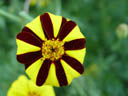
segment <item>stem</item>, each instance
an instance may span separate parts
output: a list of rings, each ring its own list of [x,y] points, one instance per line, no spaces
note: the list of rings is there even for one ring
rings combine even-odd
[[[8,11],[1,10],[0,8],[0,15],[4,16],[9,19],[13,20],[17,22],[21,22],[21,19],[19,17],[7,12]]]
[[[61,15],[62,4],[61,0],[56,0],[56,13],[57,15]]]
[[[31,16],[26,13],[26,12],[23,11],[18,14],[23,17],[25,20],[30,21],[33,19]]]
[[[24,5],[24,11],[23,11],[18,14],[28,21],[31,21],[33,19],[30,15],[29,17],[29,12],[30,4],[32,0],[25,0]]]
[[[24,11],[27,13],[29,13],[29,9],[31,0],[25,0],[24,7]]]

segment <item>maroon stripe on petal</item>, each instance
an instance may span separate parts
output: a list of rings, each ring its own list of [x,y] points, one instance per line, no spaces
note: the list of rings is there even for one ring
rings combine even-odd
[[[22,32],[28,32],[33,33],[33,31],[27,27],[25,26],[22,30]]]
[[[22,30],[22,32],[26,32],[31,34],[35,37],[41,42],[43,41],[32,31],[32,30],[27,27],[24,27]],[[43,33],[42,32],[42,34],[43,34]]]
[[[61,40],[63,40],[73,29],[76,25],[76,23],[72,21],[67,21],[69,22],[64,23],[62,27],[59,32],[58,36],[57,37]],[[62,19],[62,21],[63,21],[63,20]]]
[[[42,57],[42,52],[41,51],[37,51],[35,52],[31,52],[18,55],[17,56],[17,60],[21,63],[25,64],[29,64],[29,65],[33,63],[37,60]]]
[[[37,58],[30,62],[25,64],[25,70],[31,65],[43,56],[38,56]]]
[[[40,16],[40,20],[42,25],[42,29],[44,30],[44,33],[47,39],[51,39],[54,38],[53,27],[53,26],[52,22],[48,13],[46,13]]]
[[[28,32],[21,32],[17,35],[17,39],[19,39],[30,44],[41,47],[42,45],[42,41],[41,41],[34,35]]]
[[[59,33],[60,31],[61,30],[62,30],[63,25],[67,22],[66,18],[62,17],[62,20],[60,28]],[[56,38],[58,38],[59,32],[58,34]]]
[[[60,29],[61,31],[62,26],[67,22],[66,18],[62,17],[62,21]]]
[[[37,77],[36,84],[39,86],[43,85],[46,80],[46,79],[48,76],[49,70],[51,65],[51,61],[46,59],[43,63],[40,69]]]
[[[63,68],[61,62],[60,64],[60,60],[56,61],[55,60],[56,72],[56,73],[60,86],[68,85],[68,84],[65,72]]]
[[[72,57],[69,56],[65,54],[62,58],[64,61],[74,69],[81,74],[84,72],[84,68],[82,64],[77,60]]]
[[[41,58],[42,57],[38,57],[33,61],[25,64],[25,70],[27,70],[27,68],[33,64],[35,62]]]
[[[64,47],[65,50],[76,50],[85,48],[85,44],[86,42],[84,38],[80,39],[76,39],[68,42],[65,42]]]

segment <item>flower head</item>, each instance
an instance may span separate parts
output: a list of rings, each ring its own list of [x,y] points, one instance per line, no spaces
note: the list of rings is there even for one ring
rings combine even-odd
[[[85,53],[85,38],[80,31],[79,27],[78,27],[74,21],[68,20],[61,16],[57,16],[50,13],[46,13],[37,17],[31,22],[26,25],[23,29],[17,36],[16,40],[18,48],[17,51],[17,60],[21,63],[25,64],[25,66],[26,72],[31,79],[37,84],[35,85],[41,86],[44,84],[56,86],[61,86],[68,85],[71,83],[72,79],[77,77],[84,72],[83,64]]]
[[[54,90],[53,87],[46,85],[39,87],[35,85],[32,81],[27,79],[24,75],[22,75],[17,79],[19,80],[14,81],[14,82],[11,86],[8,92],[7,96],[55,96]]]
[[[123,39],[127,37],[128,37],[128,25],[126,24],[122,24],[124,23],[120,24],[119,24],[117,28],[116,33],[118,37],[118,38]]]
[[[48,5],[51,1],[52,0],[30,0],[30,4],[31,6],[35,6],[37,4],[42,7],[44,7]]]

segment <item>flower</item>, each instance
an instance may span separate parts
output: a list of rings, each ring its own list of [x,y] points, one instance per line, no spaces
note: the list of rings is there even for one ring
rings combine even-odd
[[[36,6],[37,1],[38,0],[30,0],[30,5],[34,6],[35,4]]]
[[[7,96],[55,96],[54,90],[53,87],[46,85],[40,87],[35,85],[32,81],[27,79],[24,75],[20,75],[22,76],[19,76],[18,80],[14,81],[11,86],[7,94]]]
[[[119,24],[117,28],[116,35],[117,33],[118,38],[122,39],[127,37],[128,35],[128,25],[124,23],[120,24]]]
[[[52,0],[30,0],[30,4],[31,6],[35,6],[37,4],[42,7],[44,7],[48,5],[51,1]]]
[[[26,25],[21,32],[17,35],[16,40],[18,48],[17,51],[17,60],[21,63],[25,64],[25,66],[26,72],[31,79],[37,84],[35,85],[41,86],[44,84],[49,85],[58,86],[56,87],[69,85],[71,83],[72,79],[77,77],[84,72],[83,64],[85,53],[85,38],[80,31],[79,27],[78,27],[74,21],[68,20],[61,16],[57,16],[50,13],[44,13],[44,14],[37,17],[31,22]]]

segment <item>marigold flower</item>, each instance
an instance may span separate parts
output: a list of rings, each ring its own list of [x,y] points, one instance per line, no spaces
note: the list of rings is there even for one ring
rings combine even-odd
[[[71,83],[72,79],[77,77],[84,72],[83,64],[85,53],[85,38],[80,31],[79,27],[77,26],[75,22],[72,21],[61,16],[57,16],[50,13],[46,13],[44,14],[39,16],[25,26],[22,31],[17,36],[16,40],[18,48],[17,51],[17,60],[21,63],[25,64],[25,68],[28,75],[38,86],[42,86],[43,84],[57,86],[61,86],[68,85]]]
[[[18,80],[14,81],[11,86],[7,94],[7,96],[55,96],[54,90],[53,87],[49,86],[50,85],[45,85],[40,87],[35,85],[32,81],[27,79],[24,75],[20,75],[22,76],[19,76]]]

